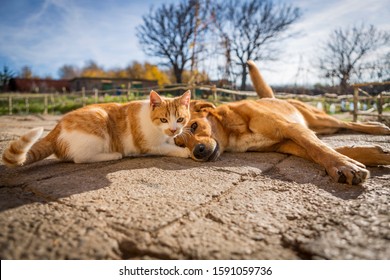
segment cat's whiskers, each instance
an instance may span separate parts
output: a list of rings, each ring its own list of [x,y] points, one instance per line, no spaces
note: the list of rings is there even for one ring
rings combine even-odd
[[[193,134],[190,128],[184,128],[182,133],[175,137],[181,137],[181,138],[187,147],[188,136],[189,137],[193,136]]]

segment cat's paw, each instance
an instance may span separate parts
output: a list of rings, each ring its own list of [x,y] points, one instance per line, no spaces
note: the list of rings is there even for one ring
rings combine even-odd
[[[191,157],[191,153],[189,149],[187,148],[182,148],[182,151],[180,155],[178,156],[185,158],[189,158]]]
[[[177,147],[180,148],[174,152],[176,153],[172,154],[171,155],[171,156],[185,158],[189,158],[191,155],[190,150],[187,148],[181,148]]]

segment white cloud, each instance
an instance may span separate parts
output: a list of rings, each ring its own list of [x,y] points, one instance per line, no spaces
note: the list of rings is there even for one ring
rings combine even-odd
[[[135,34],[135,26],[141,23],[141,18],[135,11],[133,6],[114,6],[100,12],[84,6],[79,6],[77,2],[57,0],[47,0],[42,6],[37,13],[25,19],[25,24],[21,27],[7,26],[0,35],[0,40],[8,42],[0,47],[0,52],[11,58],[13,63],[19,68],[24,65],[30,65],[42,75],[50,73],[55,75],[62,64],[73,64],[81,67],[86,60],[92,59],[108,68],[116,66],[126,66],[132,59],[144,60],[145,56],[139,48]],[[58,18],[52,17],[53,13],[60,16]]]

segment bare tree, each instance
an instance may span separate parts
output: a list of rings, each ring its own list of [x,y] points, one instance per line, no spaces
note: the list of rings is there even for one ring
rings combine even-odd
[[[359,79],[369,81],[390,81],[390,52],[388,52],[378,56],[376,60],[368,62],[362,65],[358,70],[358,75]]]
[[[201,38],[200,35],[207,30],[207,25],[200,25],[199,22],[203,22],[208,12],[206,8],[207,2],[198,0],[184,0],[177,4],[164,4],[156,10],[151,10],[149,14],[143,17],[143,24],[137,27],[137,35],[139,42],[147,55],[163,58],[164,64],[172,68],[177,83],[181,83],[183,71],[187,65],[198,53],[202,51],[202,44],[195,45],[197,38]]]
[[[367,64],[367,60],[374,55],[376,51],[390,42],[390,33],[385,31],[380,31],[372,25],[366,27],[363,23],[359,26],[348,27],[344,29],[340,28],[335,30],[330,34],[329,39],[323,44],[323,51],[318,61],[319,68],[323,76],[330,79],[335,79],[339,81],[340,89],[341,93],[345,93],[349,84],[350,80],[354,77],[362,76],[362,72],[367,68],[363,64]]]
[[[80,69],[79,69],[75,66],[66,64],[59,68],[58,73],[60,78],[63,79],[72,79],[76,77],[80,76]]]
[[[381,57],[377,63],[378,67],[374,70],[377,70],[375,71],[378,78],[384,81],[390,81],[390,52],[387,52],[387,53],[381,56]]]
[[[213,10],[213,14],[215,17],[215,23],[221,35],[222,41],[225,46],[228,53],[226,54],[232,63],[234,63],[240,67],[241,77],[241,84],[240,89],[244,90],[246,86],[247,75],[246,64],[247,60],[272,60],[276,59],[279,52],[276,45],[282,40],[292,35],[287,33],[289,27],[300,18],[301,14],[300,9],[291,5],[283,4],[276,4],[271,0],[248,0],[244,1],[236,0],[223,0],[214,5]]]

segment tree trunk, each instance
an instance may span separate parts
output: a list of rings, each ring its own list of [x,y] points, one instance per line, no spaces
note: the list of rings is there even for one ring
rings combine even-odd
[[[174,70],[174,74],[176,81],[176,83],[181,84],[182,82],[182,73],[183,71],[176,65],[174,65],[173,70]]]
[[[182,82],[182,73],[183,72],[179,71],[175,73],[176,82],[179,84],[183,83]]]
[[[340,94],[347,94],[348,85],[349,75],[343,75],[342,79],[341,77],[340,86]]]
[[[247,75],[248,74],[246,70],[246,64],[244,63],[243,62],[242,66],[241,83],[240,90],[243,91],[246,89],[246,85]],[[241,95],[235,95],[235,100],[241,100],[246,98],[245,96]]]
[[[242,64],[242,70],[241,79],[241,83],[240,90],[245,90],[246,88],[247,73],[246,68],[246,64]]]

